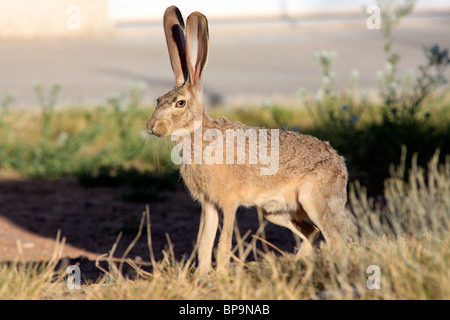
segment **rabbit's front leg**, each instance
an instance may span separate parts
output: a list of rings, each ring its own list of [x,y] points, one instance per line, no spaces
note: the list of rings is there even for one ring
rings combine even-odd
[[[226,206],[222,209],[223,213],[223,224],[222,231],[220,237],[218,246],[217,259],[217,270],[219,271],[224,270],[230,261],[231,251],[232,238],[234,226],[236,212],[238,205],[231,204]]]
[[[214,244],[216,234],[218,226],[219,214],[217,209],[215,205],[208,201],[203,201],[202,206],[202,213],[203,211],[202,219],[205,219],[200,223],[199,238],[199,248],[198,257],[199,263],[197,271],[197,274],[202,275],[207,274],[211,268],[212,252]]]

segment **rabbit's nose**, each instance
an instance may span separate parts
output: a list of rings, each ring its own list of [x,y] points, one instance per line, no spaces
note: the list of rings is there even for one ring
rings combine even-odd
[[[146,126],[147,130],[150,134],[154,134],[152,129],[151,126],[150,121],[151,123],[151,119],[147,121]]]

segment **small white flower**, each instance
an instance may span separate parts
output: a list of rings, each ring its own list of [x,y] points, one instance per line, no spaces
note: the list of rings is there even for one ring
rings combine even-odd
[[[146,82],[140,81],[128,81],[127,84],[128,89],[131,90],[145,91],[148,89],[148,86]]]
[[[268,98],[264,98],[266,99],[263,99],[261,103],[262,107],[270,107],[272,105],[272,101]]]
[[[328,51],[324,49],[315,52],[314,55],[314,56],[316,60],[325,61],[332,61],[337,56],[337,52],[333,50],[334,51]]]
[[[334,60],[337,56],[337,52],[333,50],[334,51],[329,52],[329,58],[330,60]]]
[[[362,90],[361,93],[361,98],[364,99],[362,100],[367,99],[368,95],[368,91],[366,90]]]
[[[376,73],[376,78],[377,82],[383,81],[384,77],[384,75],[383,71],[379,70]]]
[[[392,81],[389,85],[390,89],[392,90],[396,90],[397,86],[397,82],[396,81]]]
[[[359,77],[359,71],[356,69],[352,69],[350,73],[351,78],[357,80]]]
[[[323,98],[324,94],[324,91],[321,89],[319,89],[316,94],[315,98],[316,102],[321,102]]]
[[[57,145],[60,146],[64,146],[67,142],[70,136],[66,131],[62,131],[58,136],[57,141]]]
[[[305,88],[301,87],[297,89],[296,94],[298,97],[302,98],[306,96],[307,92]]]
[[[386,63],[385,68],[385,70],[384,70],[386,74],[391,74],[393,71],[393,65],[390,63]]]
[[[414,78],[415,76],[415,72],[416,72],[415,68],[411,67],[409,67],[406,72],[407,76],[410,77]]]

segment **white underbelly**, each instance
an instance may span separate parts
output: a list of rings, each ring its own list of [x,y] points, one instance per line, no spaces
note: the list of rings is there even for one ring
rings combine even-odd
[[[283,188],[283,189],[272,190],[252,195],[243,201],[241,205],[250,207],[255,206],[261,207],[265,211],[268,213],[283,212],[288,212],[297,211],[299,206],[295,190],[288,190]]]

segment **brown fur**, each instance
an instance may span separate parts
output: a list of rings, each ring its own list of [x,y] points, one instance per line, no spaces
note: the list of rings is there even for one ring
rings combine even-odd
[[[181,164],[181,174],[186,185],[194,198],[201,202],[204,214],[203,227],[200,231],[199,258],[199,273],[205,273],[210,269],[212,250],[218,224],[218,215],[223,213],[223,229],[220,237],[217,261],[219,269],[224,267],[229,260],[231,241],[236,209],[240,206],[256,206],[262,209],[264,216],[270,221],[290,229],[302,238],[303,243],[299,253],[308,253],[312,251],[312,244],[320,229],[327,242],[337,241],[344,236],[353,234],[355,230],[354,220],[345,208],[346,198],[347,172],[344,160],[327,142],[323,142],[314,137],[285,130],[279,130],[279,153],[278,172],[273,175],[261,175],[260,170],[265,165],[257,164],[250,164],[248,160],[248,140],[246,144],[246,160],[244,164],[225,164]],[[186,25],[186,48],[198,45],[198,57],[193,57],[188,48],[186,55],[178,54],[183,41],[177,40],[169,30],[184,29],[184,24],[177,7],[169,7],[166,11],[164,20],[167,42],[176,80],[176,88],[158,99],[157,108],[147,124],[149,133],[161,136],[171,135],[176,129],[185,129],[191,133],[192,150],[194,150],[194,122],[201,123],[203,134],[209,129],[217,129],[225,139],[227,129],[239,129],[246,130],[251,128],[241,123],[222,118],[216,120],[211,118],[206,113],[202,101],[202,88],[201,75],[206,62],[208,47],[208,33],[207,20],[202,14],[195,12],[188,17]],[[189,71],[187,75],[180,69],[183,64],[185,58]],[[202,152],[212,142],[202,141]],[[185,101],[185,107],[177,107],[178,101]],[[270,129],[268,135],[268,152],[270,155]],[[185,82],[181,84],[180,80],[185,74]],[[264,128],[254,128],[257,132]]]

